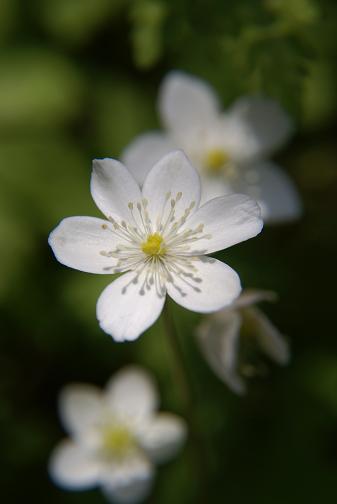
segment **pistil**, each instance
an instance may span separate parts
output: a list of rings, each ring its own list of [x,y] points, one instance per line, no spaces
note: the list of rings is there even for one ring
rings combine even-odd
[[[163,238],[159,233],[155,233],[148,236],[146,241],[142,243],[141,248],[142,251],[146,254],[150,256],[162,256],[164,255],[166,251],[166,247],[165,247]]]

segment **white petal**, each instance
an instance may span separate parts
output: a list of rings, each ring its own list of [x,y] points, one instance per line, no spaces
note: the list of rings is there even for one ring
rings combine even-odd
[[[85,437],[88,432],[101,418],[104,405],[101,390],[94,386],[87,384],[72,384],[65,387],[61,392],[59,398],[59,413],[63,424],[66,430],[71,434]]]
[[[240,376],[237,371],[238,350],[241,324],[241,317],[238,311],[232,310],[223,310],[207,317],[198,328],[197,335],[200,347],[206,360],[213,371],[221,380],[225,382],[230,389],[234,392],[241,395],[246,391],[245,383]]]
[[[190,310],[203,313],[215,311],[220,309],[230,304],[240,293],[241,289],[240,280],[236,272],[227,265],[215,259],[207,257],[192,258],[192,263],[195,268],[193,278],[183,275],[172,274],[173,278],[172,282],[167,282],[167,292],[177,303]]]
[[[294,184],[288,175],[279,167],[271,162],[265,162],[249,168],[246,173],[246,181],[242,180],[240,184],[239,189],[257,200],[261,208],[262,217],[266,222],[271,223],[285,222],[297,219],[302,215],[302,206],[299,194]]]
[[[139,186],[131,174],[123,164],[114,159],[105,158],[107,159],[95,159],[93,162],[93,170],[91,180],[91,193],[94,200],[99,209],[107,216],[118,217],[130,221],[131,215],[128,206],[129,202],[137,202],[141,200],[141,194]]]
[[[49,236],[49,243],[58,261],[67,266],[85,272],[103,274],[111,274],[110,268],[116,264],[116,259],[105,257],[100,252],[113,250],[116,246],[116,241],[113,235],[109,230],[111,223],[104,220],[92,217],[70,217],[62,220]]]
[[[289,362],[290,356],[289,347],[284,337],[265,315],[262,311],[257,308],[250,308],[250,316],[252,313],[255,320],[255,329],[257,338],[261,348],[269,357],[279,364],[284,365]]]
[[[198,174],[182,151],[173,151],[161,159],[150,171],[143,185],[143,196],[148,202],[148,212],[154,226],[157,224],[158,217],[163,224],[171,210],[171,199],[175,199],[179,193],[180,198],[175,205],[175,214],[176,218],[182,217],[186,209],[192,205],[190,215],[198,207],[200,199],[200,182]]]
[[[165,155],[176,148],[172,141],[165,135],[158,132],[153,132],[138,136],[128,145],[122,154],[122,161],[129,170],[140,185],[143,185],[145,178],[155,163],[161,159]]]
[[[122,459],[117,463],[111,465],[105,472],[102,482],[102,490],[108,500],[114,503],[127,504],[134,504],[143,501],[148,495],[151,489],[153,480],[154,472],[153,468],[150,462],[138,452],[136,452],[132,455],[124,460]]]
[[[54,483],[66,489],[73,490],[87,489],[95,486],[98,482],[100,466],[96,459],[81,446],[76,444],[69,440],[65,440],[58,445],[51,455],[49,463],[49,473]]]
[[[161,413],[150,419],[143,427],[139,433],[139,441],[141,445],[152,460],[158,463],[166,461],[175,455],[185,440],[187,434],[187,430],[185,422],[177,416],[169,413]]]
[[[112,336],[114,340],[119,341],[134,340],[137,338],[156,321],[162,310],[165,300],[165,293],[158,294],[155,285],[151,285],[149,291],[144,284],[144,278],[146,271],[141,275],[136,283],[136,276],[135,272],[131,271],[124,274],[105,288],[99,298],[97,305],[97,317],[101,327],[104,331]]]
[[[161,86],[159,96],[159,110],[163,123],[167,128],[175,133],[177,137],[186,134],[186,130],[203,127],[214,120],[218,114],[219,108],[218,99],[212,88],[205,82],[200,79],[190,76],[181,72],[170,72],[164,80]]]
[[[257,235],[262,230],[263,222],[260,217],[260,209],[257,203],[248,196],[240,194],[231,194],[211,200],[198,209],[192,217],[188,219],[184,227],[181,231],[185,229],[196,229],[200,224],[204,225],[202,235],[206,235],[206,238],[202,238],[196,241],[193,247],[188,253],[192,255],[199,253],[205,254],[224,249],[253,237]]]
[[[152,379],[146,371],[136,366],[128,366],[113,376],[106,386],[106,400],[111,410],[120,416],[133,419],[137,422],[151,415],[158,408],[159,399],[156,387]]]
[[[255,97],[245,97],[237,100],[229,110],[229,115],[243,122],[247,130],[247,135],[252,135],[255,139],[258,150],[260,155],[265,155],[277,149],[285,143],[293,132],[293,125],[288,115],[276,101],[267,98]]]

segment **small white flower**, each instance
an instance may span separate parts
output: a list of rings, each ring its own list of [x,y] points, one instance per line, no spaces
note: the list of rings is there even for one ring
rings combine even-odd
[[[286,142],[292,132],[292,125],[287,115],[274,100],[255,97],[244,97],[239,99],[227,110],[223,112],[214,90],[203,81],[180,72],[171,72],[164,80],[159,93],[159,111],[166,133],[154,132],[142,135],[134,140],[125,150],[122,159],[137,179],[142,184],[150,166],[166,153],[177,147],[183,149],[201,175],[203,192],[202,197],[203,201],[231,192],[238,192],[248,194],[259,202],[262,210],[262,217],[268,222],[279,222],[298,218],[301,213],[301,203],[296,189],[289,177],[276,165],[268,160],[269,156]]]
[[[118,503],[134,503],[145,499],[151,488],[155,470],[155,464],[163,462],[174,456],[186,438],[186,425],[182,419],[170,413],[157,413],[158,397],[156,387],[146,372],[134,366],[130,366],[117,373],[108,383],[104,392],[88,384],[75,384],[67,386],[60,394],[59,406],[60,416],[64,427],[70,436],[59,444],[51,455],[49,466],[49,473],[56,484],[68,490],[83,490],[98,486],[111,501]]]
[[[164,305],[166,293],[178,303],[188,309],[199,312],[211,312],[230,304],[239,294],[241,290],[239,277],[229,266],[217,260],[203,255],[224,249],[258,234],[262,228],[259,206],[245,195],[232,195],[214,199],[199,208],[200,194],[200,183],[198,174],[181,151],[176,151],[165,156],[150,171],[141,190],[129,171],[120,163],[114,159],[95,160],[91,182],[91,193],[97,205],[109,220],[87,217],[72,217],[64,219],[48,238],[57,259],[67,266],[87,272],[104,274],[115,273],[125,273],[103,290],[97,305],[97,316],[101,327],[117,341],[134,340],[158,319]]]
[[[248,377],[256,373],[254,365],[250,365],[242,355],[242,337],[256,345],[250,345],[257,347],[269,357],[279,364],[284,365],[288,363],[290,355],[288,345],[283,336],[264,314],[254,305],[261,301],[272,301],[276,299],[274,292],[258,290],[245,290],[231,306],[209,316],[198,326],[197,335],[201,350],[208,363],[216,375],[227,384],[232,391],[240,395],[245,393],[246,388],[243,376]]]

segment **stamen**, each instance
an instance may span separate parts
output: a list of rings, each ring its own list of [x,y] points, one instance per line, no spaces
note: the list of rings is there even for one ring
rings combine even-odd
[[[145,296],[152,288],[160,298],[166,294],[166,284],[170,283],[183,296],[187,296],[190,289],[196,292],[201,292],[200,285],[202,280],[198,275],[198,270],[194,263],[196,256],[204,252],[191,251],[195,243],[202,239],[209,239],[212,235],[204,233],[205,225],[201,223],[192,228],[186,228],[185,224],[197,202],[193,201],[184,209],[176,204],[182,199],[183,193],[180,191],[173,195],[169,191],[165,196],[161,210],[158,215],[154,231],[148,211],[148,200],[144,198],[137,202],[128,201],[128,207],[130,214],[130,220],[117,220],[110,215],[109,219],[111,226],[102,223],[101,227],[110,231],[119,242],[114,249],[99,251],[102,256],[113,260],[114,264],[104,267],[102,271],[108,271],[112,273],[119,273],[130,271],[134,273],[129,281],[121,290],[124,295],[130,287],[135,286],[140,296]],[[179,285],[174,281],[179,277]],[[176,216],[177,211],[180,215]]]

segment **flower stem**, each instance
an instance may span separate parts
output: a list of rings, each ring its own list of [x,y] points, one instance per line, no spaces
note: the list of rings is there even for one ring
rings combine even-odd
[[[189,426],[190,432],[191,443],[194,450],[194,459],[197,466],[196,468],[199,476],[198,481],[200,488],[198,490],[199,502],[205,502],[203,499],[204,494],[207,489],[205,483],[207,476],[207,472],[205,452],[204,446],[201,439],[198,427],[196,407],[197,401],[195,400],[193,387],[189,372],[186,366],[183,352],[180,343],[168,301],[166,301],[163,312],[163,319],[165,330],[174,359],[175,371],[175,375],[184,403],[185,415]]]
[[[168,338],[171,349],[174,359],[175,371],[175,375],[179,383],[179,387],[184,403],[185,410],[189,417],[194,409],[193,392],[191,381],[186,367],[183,353],[175,327],[168,301],[166,301],[163,312],[163,316],[165,331]]]

